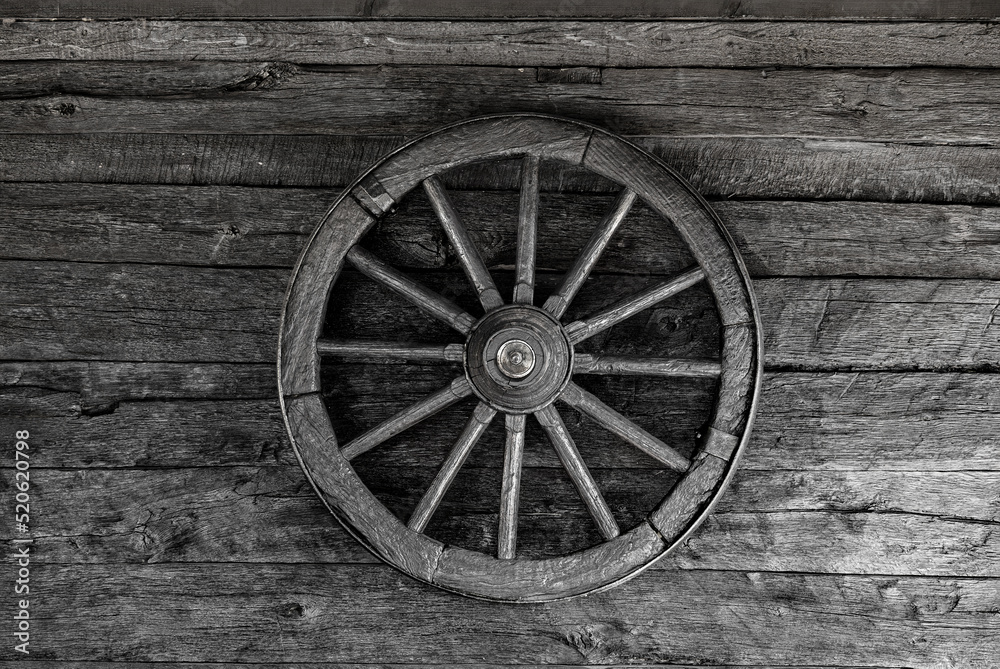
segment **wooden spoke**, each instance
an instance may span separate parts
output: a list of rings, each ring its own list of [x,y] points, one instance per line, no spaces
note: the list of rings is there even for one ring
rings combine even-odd
[[[649,307],[698,283],[707,277],[701,268],[696,268],[667,281],[657,284],[590,317],[583,321],[576,321],[566,326],[566,332],[572,343],[576,344],[616,324]]]
[[[686,471],[691,463],[683,456],[663,442],[626,418],[593,395],[570,381],[560,398],[565,402],[593,419],[614,434],[648,454],[660,462],[678,471]]]
[[[367,451],[471,394],[473,389],[464,375],[463,375],[444,388],[412,405],[376,427],[366,432],[343,447],[341,451],[344,457],[350,460]]]
[[[620,535],[620,530],[609,508],[581,457],[557,410],[550,404],[534,414],[547,434],[563,464],[603,537],[608,541]]]
[[[529,155],[524,158],[521,175],[520,198],[517,238],[517,251],[515,281],[513,292],[513,302],[520,304],[532,304],[534,297],[534,282],[537,239],[537,223],[539,204],[539,182],[540,158],[535,155]]]
[[[637,195],[632,189],[625,188],[620,194],[581,252],[557,289],[546,301],[543,308],[555,318],[560,319],[590,274],[614,233],[618,228],[633,205]]]
[[[498,547],[497,558],[502,559],[514,559],[516,551],[517,522],[526,420],[525,414],[507,414],[506,419],[506,445],[502,484],[498,532]]]
[[[658,358],[627,356],[594,355],[578,353],[574,358],[573,374],[624,375],[715,378],[721,375],[721,364],[718,360],[674,358]]]
[[[476,320],[453,302],[416,282],[382,261],[359,245],[355,245],[347,254],[347,258],[357,269],[370,278],[388,287],[411,302],[427,314],[444,322],[463,334],[468,334]]]
[[[423,181],[423,187],[450,241],[455,248],[461,264],[478,295],[482,305],[486,311],[502,306],[503,301],[487,268],[473,242],[466,228],[459,218],[438,176],[433,176]]]
[[[409,529],[418,532],[423,532],[431,517],[438,507],[448,489],[473,448],[487,428],[497,412],[486,404],[480,401],[452,450],[425,494],[419,502],[408,523]]]
[[[391,360],[461,362],[464,357],[464,348],[463,344],[433,345],[422,345],[390,342],[351,340],[337,340],[319,339],[317,343],[317,350],[322,355],[371,358]]]

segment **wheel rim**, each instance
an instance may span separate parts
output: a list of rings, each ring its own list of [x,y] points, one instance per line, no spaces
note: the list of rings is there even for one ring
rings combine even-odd
[[[317,492],[344,527],[379,558],[421,580],[468,596],[504,601],[545,601],[581,595],[616,585],[634,576],[682,542],[705,518],[731,478],[752,426],[761,378],[761,328],[749,279],[732,241],[708,204],[670,168],[635,145],[594,126],[547,116],[518,114],[473,119],[435,131],[402,147],[371,168],[339,197],[311,238],[297,264],[283,310],[278,359],[278,378],[283,414],[296,455]],[[463,362],[465,372],[445,387],[346,444],[339,444],[320,394],[320,356],[329,354]],[[540,559],[516,558],[517,512],[527,413],[540,422],[605,541],[570,555]],[[563,324],[560,320],[637,198],[672,224],[697,260],[697,266],[579,321]],[[550,160],[581,166],[624,187],[556,291],[539,307],[533,305],[540,163]],[[375,222],[418,185],[425,190],[486,315],[478,319],[389,266],[357,243]],[[506,305],[438,178],[440,173],[478,160],[523,157],[514,288],[511,303]],[[701,431],[697,453],[687,459],[573,382],[573,374],[618,374],[719,377],[719,385],[709,424]],[[381,504],[355,473],[349,461],[465,397],[480,400],[441,469],[405,524]],[[637,313],[705,280],[712,291],[722,330],[721,355],[716,361],[575,354],[573,346]],[[556,400],[589,416],[605,429],[683,475],[659,505],[636,527],[622,534],[556,409]],[[464,336],[466,343],[434,346],[324,340],[322,326],[330,293],[345,262]],[[506,445],[495,556],[442,544],[422,532],[474,446],[499,413],[505,413]]]

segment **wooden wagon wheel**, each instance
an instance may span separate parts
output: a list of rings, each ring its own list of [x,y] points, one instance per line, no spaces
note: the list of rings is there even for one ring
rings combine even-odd
[[[706,202],[683,179],[652,155],[596,126],[529,113],[475,119],[455,124],[411,142],[379,162],[341,195],[311,238],[295,270],[282,317],[278,369],[283,411],[291,440],[305,472],[334,515],[377,556],[420,580],[470,596],[503,601],[542,601],[570,597],[609,587],[632,577],[679,543],[704,519],[730,479],[752,424],[761,376],[760,328],[749,279],[732,241]],[[464,373],[443,388],[348,443],[339,444],[320,394],[320,358],[323,354],[464,362]],[[546,559],[516,558],[517,511],[526,414],[535,414],[606,541],[583,551]],[[673,224],[694,256],[697,266],[582,320],[564,324],[560,320],[637,197]],[[550,160],[580,166],[624,186],[622,191],[554,293],[538,308],[533,295],[540,162]],[[423,186],[486,315],[476,317],[387,264],[357,243],[371,226],[413,188]],[[506,304],[437,176],[444,171],[476,161],[523,157],[514,290],[511,302]],[[709,424],[701,431],[697,452],[690,460],[574,383],[571,377],[580,373],[718,377],[718,388]],[[349,461],[464,397],[478,397],[478,404],[430,486],[405,524],[377,500],[356,474]],[[723,330],[719,359],[701,360],[573,354],[575,344],[701,281],[708,281]],[[642,523],[622,534],[561,419],[556,400],[576,408],[612,433],[682,474],[680,479]],[[464,343],[430,346],[383,342],[333,341],[321,338],[326,306],[345,261],[464,336]],[[506,443],[496,556],[444,545],[423,532],[476,441],[499,413],[505,414]]]

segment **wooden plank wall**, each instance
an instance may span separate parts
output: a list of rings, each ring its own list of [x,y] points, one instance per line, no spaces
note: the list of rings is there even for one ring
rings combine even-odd
[[[0,28],[0,425],[4,439],[0,539],[12,539],[12,431],[32,433],[32,643],[28,659],[12,650],[14,597],[4,584],[1,660],[87,669],[403,665],[577,665],[996,669],[1000,664],[1000,37],[992,2],[650,2],[643,0],[498,3],[304,2],[291,10],[268,0],[68,2],[13,1]],[[287,278],[307,236],[343,185],[404,139],[461,118],[498,111],[538,111],[589,121],[631,137],[667,161],[711,200],[734,236],[754,278],[766,334],[766,378],[756,429],[736,480],[717,511],[683,548],[644,575],[609,593],[548,605],[510,606],[472,601],[426,587],[376,561],[335,523],[304,480],[284,433],[274,385],[277,326]],[[453,179],[458,208],[476,212],[474,231],[492,265],[503,264],[509,247],[489,247],[509,225],[517,172],[503,170]],[[566,171],[546,176],[548,229],[578,239],[609,202],[606,184]],[[630,286],[634,267],[658,262],[677,250],[646,213],[635,214],[630,244],[610,254],[598,280]],[[446,249],[402,224],[381,238],[431,277],[449,270]],[[652,430],[683,424],[686,399],[654,392],[636,401]],[[476,527],[492,510],[460,503],[496,471],[484,465],[460,486],[449,516],[457,526]],[[608,446],[590,454],[606,481],[627,470],[656,485],[660,473]],[[584,525],[579,509],[559,507],[557,489],[525,502],[573,532]],[[361,417],[388,412],[381,385],[344,387]],[[415,367],[379,373],[402,379],[399,404],[433,388],[432,377]],[[358,284],[354,316],[385,297]],[[7,540],[0,578],[11,584],[16,568]],[[382,480],[396,504],[407,504],[405,485]],[[556,241],[544,251],[567,263],[572,250]],[[645,320],[621,336],[641,338],[652,326]],[[552,456],[528,456],[530,467],[553,467]],[[427,222],[429,210],[415,203],[406,213]],[[682,303],[673,322],[698,321]],[[393,323],[423,334],[417,318]],[[608,391],[635,398],[632,383]]]

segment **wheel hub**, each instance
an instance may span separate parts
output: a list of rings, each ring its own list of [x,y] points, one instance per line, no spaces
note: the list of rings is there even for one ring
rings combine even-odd
[[[465,359],[466,373],[475,393],[483,400],[499,411],[518,413],[533,412],[551,403],[565,387],[571,376],[573,349],[560,323],[538,307],[524,305],[510,305],[491,311],[473,327],[466,344]]]
[[[497,364],[501,372],[508,377],[514,379],[520,379],[530,374],[534,367],[535,357],[534,351],[528,343],[519,339],[508,339],[500,348],[497,355]]]

